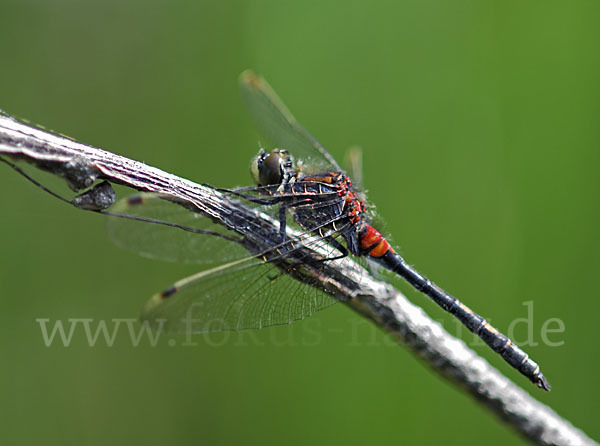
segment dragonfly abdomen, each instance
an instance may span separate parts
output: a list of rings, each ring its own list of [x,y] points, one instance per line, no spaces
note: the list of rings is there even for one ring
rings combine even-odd
[[[368,224],[365,224],[363,228],[359,233],[360,247],[363,255],[367,255],[375,259],[379,259],[388,254],[395,254],[393,249],[381,233]]]
[[[472,332],[478,336],[506,361],[539,387],[550,391],[550,386],[546,379],[540,371],[538,364],[529,358],[527,354],[518,347],[506,336],[493,327],[481,316],[474,312],[456,298],[446,292],[415,269],[406,263],[406,261],[389,247],[381,256],[372,255],[373,250],[369,254],[373,259],[385,267],[401,276],[415,288],[429,297],[444,310],[452,314]],[[374,249],[384,249],[387,242],[382,238]]]

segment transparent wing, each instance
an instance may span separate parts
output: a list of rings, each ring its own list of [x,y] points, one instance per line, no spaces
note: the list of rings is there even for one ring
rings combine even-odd
[[[248,257],[249,252],[244,245],[244,237],[239,232],[228,230],[224,223],[218,223],[181,205],[165,199],[165,195],[150,193],[139,193],[120,200],[111,207],[107,224],[107,231],[110,239],[118,246],[152,259],[193,264],[218,264]],[[265,205],[244,201],[245,208],[253,208],[270,217],[274,221],[278,221],[281,199],[289,201],[288,205],[301,226],[292,218],[286,218],[287,225],[300,230],[302,237],[327,225],[342,218],[343,201],[338,195],[313,198],[304,203],[302,194],[291,194],[289,198],[279,194],[271,200],[275,203]],[[273,239],[273,233],[260,235],[261,228],[248,223],[244,225],[242,207],[238,215],[241,233],[252,239],[263,236],[267,239]],[[236,191],[221,191],[235,199],[242,199],[246,196],[250,199],[261,197],[244,188],[242,194]],[[285,248],[286,252],[290,252],[294,239],[290,239]],[[271,256],[267,243],[261,250],[265,250],[262,254]],[[274,251],[284,246],[271,245]]]
[[[246,70],[240,76],[240,86],[242,97],[247,107],[257,124],[261,132],[275,147],[285,149],[298,158],[310,160],[320,167],[327,167],[337,171],[341,170],[340,166],[326,149],[300,125],[275,92],[264,79],[250,70]]]
[[[294,267],[288,266],[285,272],[273,263],[266,263],[254,258],[247,258],[198,273],[179,281],[162,293],[153,296],[142,310],[141,319],[148,322],[152,328],[173,333],[197,333],[213,331],[255,329],[269,326],[287,324],[306,317],[337,302],[334,298],[321,289],[293,279]]]
[[[177,204],[161,198],[160,194],[141,193],[120,200],[111,207],[110,213],[125,215],[143,220],[138,221],[127,218],[108,216],[107,229],[110,239],[119,246],[149,258],[175,262],[199,264],[212,264],[221,263],[249,256],[248,252],[241,244],[241,236],[206,217]],[[159,221],[167,224],[153,223]]]
[[[255,200],[262,202],[270,202],[270,207],[285,206],[294,216],[295,222],[300,224],[303,229],[309,232],[324,224],[333,222],[343,217],[344,203],[345,197],[340,195],[337,189],[330,184],[311,181],[296,181],[291,192],[282,192],[278,186],[242,187],[231,190],[220,190],[232,196],[239,197],[251,202]],[[262,206],[261,210],[267,208]],[[275,215],[271,210],[271,215]]]
[[[344,166],[345,170],[351,179],[354,187],[356,190],[360,191],[364,190],[363,176],[362,153],[362,149],[357,146],[352,146],[347,150],[344,161]]]

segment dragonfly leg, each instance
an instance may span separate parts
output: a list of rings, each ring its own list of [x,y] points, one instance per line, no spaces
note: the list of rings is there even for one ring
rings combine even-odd
[[[333,257],[323,259],[323,261],[331,261],[341,259],[346,257],[349,255],[349,251],[339,242],[334,238],[328,235],[324,238],[329,244],[339,251],[340,251],[340,255]]]
[[[286,237],[286,233],[287,223],[286,218],[287,206],[283,204],[281,204],[279,208],[279,232],[281,240],[281,243],[285,242]]]

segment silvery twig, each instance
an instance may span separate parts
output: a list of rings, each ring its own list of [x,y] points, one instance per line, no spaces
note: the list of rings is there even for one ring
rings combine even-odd
[[[319,274],[315,283],[315,275],[295,276],[297,280],[306,281],[312,285],[323,287],[341,301],[375,323],[415,353],[434,370],[473,395],[486,407],[512,426],[524,436],[539,445],[592,445],[596,443],[549,408],[535,399],[503,375],[459,340],[445,331],[440,324],[429,318],[421,308],[409,302],[405,296],[391,286],[369,275],[358,263],[346,258],[344,262],[333,262],[326,268],[326,274]],[[88,190],[100,181],[127,186],[136,190],[163,194],[194,205],[197,211],[223,222],[224,212],[230,212],[230,204],[218,190],[179,177],[147,165],[20,122],[0,112],[0,155],[12,161],[24,161],[36,167],[64,178],[73,190],[79,192]],[[109,205],[114,199],[111,193],[89,194],[83,192],[73,203],[81,208],[100,209]],[[278,235],[278,223],[258,214],[247,216],[258,219],[263,228],[270,228],[270,233]],[[302,256],[314,255],[308,249]]]

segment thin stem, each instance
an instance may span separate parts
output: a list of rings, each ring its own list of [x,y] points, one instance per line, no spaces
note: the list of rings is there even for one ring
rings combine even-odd
[[[357,264],[347,258],[344,262],[331,262],[317,286],[323,286],[340,300],[381,327],[423,359],[428,366],[453,383],[473,394],[482,405],[493,412],[530,440],[541,445],[592,445],[596,443],[549,408],[532,397],[504,376],[459,340],[447,333],[439,324],[428,317],[421,308],[410,303],[402,293],[369,275]],[[74,191],[86,190],[99,180],[127,186],[133,189],[164,194],[176,200],[191,203],[198,211],[219,221],[231,210],[222,194],[213,188],[201,185],[127,158],[61,137],[19,122],[0,112],[0,154],[14,161],[22,160],[65,179]],[[255,223],[275,236],[279,235],[278,223],[258,214],[250,214],[246,217],[255,219]],[[315,277],[294,276],[298,280],[304,280],[315,285]],[[312,255],[308,250],[303,256]]]

